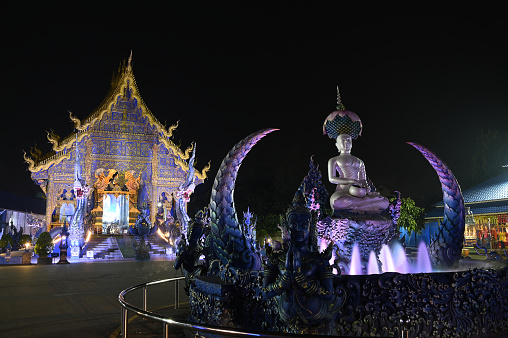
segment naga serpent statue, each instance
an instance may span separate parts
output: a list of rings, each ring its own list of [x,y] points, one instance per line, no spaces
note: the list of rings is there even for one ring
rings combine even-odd
[[[188,236],[188,227],[190,219],[186,211],[186,203],[190,201],[190,195],[194,192],[195,186],[194,179],[195,181],[195,170],[194,165],[196,149],[196,145],[194,143],[192,155],[188,163],[189,169],[186,179],[179,187],[176,194],[177,200],[176,214],[180,222],[182,236],[187,240]]]
[[[252,134],[241,141],[232,148],[222,162],[215,179],[212,190],[210,204],[211,232],[207,238],[207,242],[215,257],[224,266],[228,265],[233,268],[245,271],[249,270],[254,271],[261,269],[261,258],[254,250],[243,234],[237,215],[235,208],[233,195],[237,174],[242,161],[255,144],[262,138],[277,129],[265,129]]]
[[[465,210],[464,203],[460,187],[454,175],[445,163],[437,156],[432,152],[419,144],[407,142],[421,152],[435,170],[441,183],[443,193],[444,213],[444,218],[435,236],[428,245],[429,255],[433,264],[439,267],[452,267],[461,257],[464,237],[465,223]]]

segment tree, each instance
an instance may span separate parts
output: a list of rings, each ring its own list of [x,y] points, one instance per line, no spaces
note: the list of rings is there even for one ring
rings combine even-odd
[[[262,242],[265,237],[275,237],[280,236],[280,230],[278,226],[281,222],[283,215],[273,214],[269,214],[264,216],[258,216],[257,218],[256,225],[257,241]]]
[[[424,221],[425,209],[420,207],[416,206],[414,200],[409,197],[401,199],[400,216],[398,220],[398,225],[406,229],[409,234],[413,232],[420,234],[424,228]]]
[[[9,234],[4,234],[0,240],[0,248],[6,248],[9,242],[12,246],[13,239],[11,235]]]
[[[52,238],[49,232],[43,232],[39,237],[37,240],[34,250],[36,254],[40,257],[48,257],[49,255],[53,250],[54,246]]]
[[[20,246],[25,246],[26,243],[30,244],[31,242],[31,236],[27,234],[22,234],[20,238],[19,243]]]

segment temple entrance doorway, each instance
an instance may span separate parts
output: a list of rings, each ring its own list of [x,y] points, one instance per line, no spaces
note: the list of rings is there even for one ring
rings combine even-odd
[[[103,198],[102,232],[104,234],[123,234],[128,229],[129,223],[129,194],[123,194],[117,192],[113,193],[104,193]]]
[[[96,190],[96,206],[91,212],[94,217],[93,231],[98,234],[108,235],[115,234],[128,234],[128,227],[134,225],[136,219],[140,212],[136,207],[137,201],[137,191],[112,191]]]

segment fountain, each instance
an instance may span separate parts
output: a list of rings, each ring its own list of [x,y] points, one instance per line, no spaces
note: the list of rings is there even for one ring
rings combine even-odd
[[[432,272],[432,268],[430,259],[427,248],[424,242],[419,243],[417,259],[416,271],[412,271],[410,272],[417,273],[428,273]]]
[[[400,243],[395,242],[391,248],[385,244],[382,245],[379,256],[380,265],[378,262],[378,257],[374,251],[371,251],[369,257],[367,267],[367,275],[388,272],[395,272],[403,274],[410,273],[429,273],[433,272],[426,244],[422,241],[419,245],[416,259],[410,262],[406,256],[405,250]],[[352,256],[350,265],[350,269],[347,274],[350,275],[363,275],[362,264],[358,245],[355,243],[352,250]]]
[[[369,258],[368,265],[368,274],[379,274],[380,272],[379,266],[377,262],[377,258],[375,252],[371,251]]]
[[[390,204],[378,194],[366,175],[364,162],[351,155],[351,135],[361,135],[361,122],[356,114],[345,110],[339,97],[337,111],[330,114],[325,123],[325,132],[337,141],[340,154],[329,161],[329,177],[338,187],[329,200],[334,212],[330,217],[321,211],[326,194],[320,181],[321,175],[312,158],[309,172],[296,192],[281,225],[284,241],[266,248],[263,256],[250,239],[236,213],[233,194],[237,173],[243,159],[255,144],[274,129],[262,130],[249,136],[234,146],[222,163],[214,182],[209,208],[200,212],[194,220],[190,220],[186,235],[182,239],[176,262],[184,268],[191,309],[190,318],[196,322],[258,331],[357,336],[400,336],[405,321],[409,319],[409,335],[421,337],[438,336],[475,336],[508,331],[508,267],[500,260],[497,269],[487,269],[461,257],[464,227],[464,205],[457,181],[447,166],[434,154],[420,145],[410,144],[422,153],[436,171],[441,182],[445,207],[444,221],[432,242],[428,246],[420,244],[415,262],[407,259],[403,248],[396,245],[388,247],[397,226],[401,197]],[[196,257],[205,256],[203,265]]]
[[[352,248],[352,253],[351,257],[349,274],[352,275],[361,275],[362,273],[362,266],[359,247],[358,244],[355,243]],[[375,258],[375,253],[374,256]]]

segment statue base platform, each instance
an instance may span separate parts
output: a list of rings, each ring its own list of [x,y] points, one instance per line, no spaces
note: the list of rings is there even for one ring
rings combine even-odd
[[[252,284],[242,285],[233,284],[233,282],[225,281],[217,276],[196,276],[194,280],[189,285],[189,301],[191,305],[191,314],[189,319],[194,322],[234,328],[241,328],[247,330],[260,330],[264,316],[264,310],[262,304],[259,300],[255,300],[255,294]],[[257,285],[257,280],[252,280],[253,283]],[[214,335],[207,335],[207,337],[214,337]]]
[[[204,323],[220,326],[231,327],[233,323],[234,309],[232,302],[232,296],[234,289],[234,285],[226,282],[215,276],[195,276],[195,282],[190,285],[189,294],[189,301],[191,305],[191,317],[193,322]]]
[[[318,238],[325,244],[332,242],[337,246],[338,264],[342,273],[348,273],[349,269],[354,245],[357,244],[359,249],[363,269],[366,270],[370,252],[373,250],[378,258],[383,244],[387,244],[392,238],[395,233],[396,226],[388,215],[378,214],[348,214],[347,217],[336,218],[328,216],[317,223]]]

